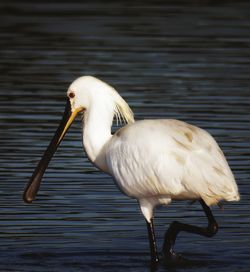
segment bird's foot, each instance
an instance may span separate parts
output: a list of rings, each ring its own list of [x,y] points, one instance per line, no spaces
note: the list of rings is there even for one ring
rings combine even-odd
[[[158,268],[159,264],[159,259],[155,260],[156,259],[152,260],[151,259],[150,268],[151,268],[150,271],[152,272],[156,272]]]
[[[167,265],[172,266],[184,266],[189,263],[189,260],[185,258],[180,254],[177,253],[173,251],[170,251],[166,253],[163,253],[164,261]]]

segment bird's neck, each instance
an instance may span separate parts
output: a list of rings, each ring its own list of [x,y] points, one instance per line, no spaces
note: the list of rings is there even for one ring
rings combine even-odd
[[[107,111],[103,105],[99,105],[94,104],[88,112],[88,109],[85,113],[83,123],[83,142],[85,150],[89,158],[92,163],[103,171],[107,172],[107,168],[105,156],[105,147],[106,143],[112,138],[111,130],[114,113]]]

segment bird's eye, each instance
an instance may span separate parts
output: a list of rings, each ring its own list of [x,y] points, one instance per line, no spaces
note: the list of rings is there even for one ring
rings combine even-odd
[[[75,93],[74,92],[70,92],[68,96],[70,97],[68,98],[74,98],[75,97]]]

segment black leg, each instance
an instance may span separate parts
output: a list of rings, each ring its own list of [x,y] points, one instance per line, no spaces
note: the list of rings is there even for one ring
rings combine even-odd
[[[205,228],[200,227],[182,223],[177,221],[172,222],[170,226],[165,235],[165,240],[163,246],[163,254],[167,260],[167,261],[176,263],[186,260],[177,254],[173,250],[177,236],[180,231],[184,231],[197,234],[208,237],[211,237],[217,233],[218,229],[218,225],[214,218],[212,213],[210,209],[202,199],[201,198],[200,202],[206,215],[208,219],[208,226]]]
[[[157,251],[157,247],[155,237],[154,226],[153,219],[151,219],[149,223],[147,220],[146,220],[148,232],[148,236],[150,244],[151,260],[151,265],[154,267],[156,267],[159,261],[159,259]]]

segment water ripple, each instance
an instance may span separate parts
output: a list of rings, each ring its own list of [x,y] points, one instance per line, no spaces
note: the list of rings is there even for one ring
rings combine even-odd
[[[0,161],[0,217],[1,271],[149,271],[149,254],[146,227],[136,202],[121,194],[110,177],[100,172],[89,163],[81,144],[81,127],[79,118],[73,125],[52,161],[46,174],[37,200],[31,205],[23,204],[22,191],[36,164],[54,133],[64,108],[66,88],[75,77],[84,74],[96,75],[114,85],[133,108],[136,119],[153,118],[177,118],[205,128],[216,138],[226,155],[238,182],[242,200],[235,204],[226,204],[224,212],[214,207],[214,213],[221,227],[218,235],[210,240],[186,234],[180,235],[176,248],[189,257],[203,263],[193,267],[186,267],[184,271],[248,271],[249,263],[250,222],[249,211],[250,192],[249,179],[250,152],[249,45],[250,5],[247,1],[215,3],[211,1],[185,3],[181,1],[155,1],[126,3],[122,1],[102,1],[61,3],[38,1],[31,3],[27,0],[22,3],[2,1],[0,11],[2,20],[0,36],[1,56],[0,142],[1,146]],[[157,238],[160,248],[167,225],[175,219],[194,224],[207,224],[198,204],[190,206],[183,202],[174,202],[169,207],[157,209],[155,218]],[[167,271],[166,267],[162,264],[158,271]]]

